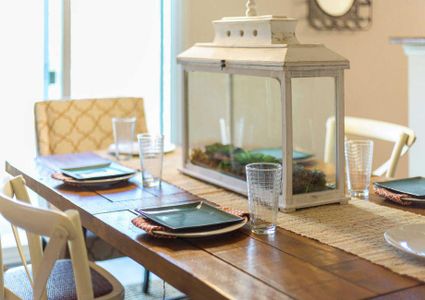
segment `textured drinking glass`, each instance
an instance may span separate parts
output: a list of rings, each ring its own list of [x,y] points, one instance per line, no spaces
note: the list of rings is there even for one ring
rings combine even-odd
[[[280,164],[270,163],[253,163],[246,166],[248,196],[250,219],[251,229],[254,233],[261,234],[271,234],[275,232],[276,226],[276,221],[278,209],[279,197],[281,192],[282,174],[282,168]]]
[[[373,148],[373,141],[369,140],[349,140],[345,142],[345,148],[346,168],[347,184],[348,190],[351,197],[362,198],[367,198],[369,194],[369,187],[372,170]]]
[[[161,185],[162,171],[163,159],[164,137],[163,135],[155,134],[139,134],[137,136],[138,140],[142,173],[143,186],[150,187]]]
[[[135,116],[130,118],[112,118],[113,133],[114,137],[115,149],[115,155],[118,160],[128,160],[132,157],[133,149],[133,145],[135,138],[135,130],[136,120]]]

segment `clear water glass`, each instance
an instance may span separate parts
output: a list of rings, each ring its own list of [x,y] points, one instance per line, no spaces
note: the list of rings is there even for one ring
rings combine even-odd
[[[368,198],[370,182],[372,171],[373,149],[373,141],[369,140],[349,140],[345,142],[346,175],[348,191],[351,197],[360,198]]]
[[[276,229],[276,221],[278,209],[279,197],[281,193],[282,175],[282,167],[280,164],[272,163],[253,163],[247,165],[246,168],[248,196],[251,231],[257,234],[273,234]]]
[[[148,187],[160,186],[161,182],[162,174],[163,158],[164,140],[164,136],[159,134],[137,134],[139,149],[142,174],[143,186]]]
[[[112,122],[113,132],[115,147],[115,155],[118,160],[128,160],[132,157],[133,149],[133,144],[135,140],[135,132],[136,120],[135,116],[130,118],[112,118]]]

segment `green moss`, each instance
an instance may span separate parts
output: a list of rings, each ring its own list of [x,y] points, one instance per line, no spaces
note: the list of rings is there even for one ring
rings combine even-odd
[[[236,177],[246,180],[245,166],[251,163],[281,163],[281,161],[272,156],[256,152],[252,152],[229,145],[224,145],[220,143],[216,143],[205,146],[205,151],[198,148],[192,150],[191,159],[192,163],[212,168]],[[314,169],[315,170],[307,169],[302,165],[294,163],[293,168],[293,193],[297,194],[328,190],[326,176],[322,171]]]
[[[326,182],[326,175],[321,171],[315,169],[315,170],[306,169],[303,165],[297,164],[293,164],[293,193],[296,194],[313,192],[325,190],[327,189]]]

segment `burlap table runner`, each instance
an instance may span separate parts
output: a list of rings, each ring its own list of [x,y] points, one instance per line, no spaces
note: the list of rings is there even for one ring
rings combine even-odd
[[[318,241],[353,254],[403,275],[407,275],[425,282],[425,259],[421,259],[402,252],[387,244],[384,239],[384,232],[390,228],[408,224],[425,223],[425,217],[417,214],[375,204],[364,200],[353,199],[346,205],[329,205],[300,210],[292,213],[278,212],[278,226],[287,230]],[[185,175],[177,170],[181,163],[181,153],[179,149],[174,153],[166,155],[164,162],[163,179],[172,184],[193,194],[213,202],[221,206],[244,211],[248,211],[247,198]],[[130,167],[139,168],[139,159],[124,163]]]
[[[329,205],[297,211],[293,213],[287,213],[279,212],[277,222],[280,227],[306,237],[311,238],[353,254],[389,269],[397,273],[410,276],[425,282],[425,261],[399,251],[386,243],[383,234],[387,229],[406,224],[425,223],[425,216],[415,214],[388,207],[382,206],[363,200],[353,199],[346,205]],[[177,171],[175,164],[169,163],[165,165],[164,176],[165,180],[177,186],[194,194],[223,206],[248,211],[247,198],[184,175]]]

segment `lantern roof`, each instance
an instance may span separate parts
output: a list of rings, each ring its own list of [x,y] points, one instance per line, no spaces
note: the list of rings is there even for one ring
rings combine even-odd
[[[182,64],[197,64],[215,66],[222,66],[224,62],[227,67],[250,67],[279,69],[318,68],[324,68],[328,67],[344,69],[349,67],[349,61],[321,44],[300,44],[296,37],[295,30],[297,20],[292,18],[266,15],[268,16],[261,16],[234,17],[213,21],[215,33],[214,41],[210,43],[198,43],[179,55],[177,59]]]

